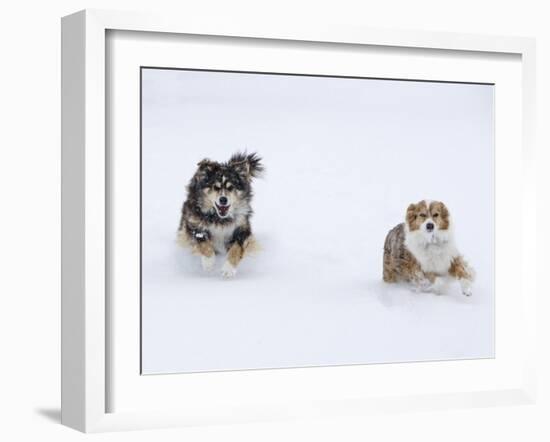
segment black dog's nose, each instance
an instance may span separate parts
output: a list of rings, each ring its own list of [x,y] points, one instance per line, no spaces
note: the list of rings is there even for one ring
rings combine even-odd
[[[226,205],[228,202],[228,201],[227,197],[223,196],[222,195],[219,199],[220,204],[222,205]]]
[[[434,228],[434,224],[430,222],[426,224],[426,228],[428,231],[432,231]]]

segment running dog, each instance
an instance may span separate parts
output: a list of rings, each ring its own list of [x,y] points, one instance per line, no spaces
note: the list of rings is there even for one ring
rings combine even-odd
[[[205,159],[198,163],[198,168],[187,187],[187,198],[183,205],[178,232],[178,242],[183,246],[190,247],[193,253],[201,256],[202,266],[205,271],[213,270],[217,255],[226,253],[226,259],[221,270],[222,275],[229,279],[236,274],[238,265],[242,258],[257,247],[251,231],[250,220],[253,212],[250,205],[253,195],[251,185],[252,179],[260,176],[264,170],[261,160],[256,154],[236,153],[225,164]]]
[[[449,211],[443,202],[424,200],[415,204],[411,204],[407,207],[405,222],[398,225],[388,232],[384,246],[383,273],[383,280],[388,283],[401,282],[412,283],[417,290],[434,292],[438,294],[444,292],[446,283],[450,280],[458,280],[463,294],[469,297],[472,293],[472,285],[475,275],[474,271],[459,253],[453,238],[453,226]]]

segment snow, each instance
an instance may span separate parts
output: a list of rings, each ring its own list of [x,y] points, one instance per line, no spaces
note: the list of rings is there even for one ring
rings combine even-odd
[[[144,373],[159,373],[478,358],[494,357],[493,214],[493,86],[200,72],[148,69],[143,71],[142,272],[142,364]],[[224,161],[233,153],[245,149],[258,152],[264,159],[266,177],[255,181],[252,226],[262,250],[243,261],[232,279],[222,277],[223,257],[217,258],[213,272],[203,272],[201,260],[176,244],[176,233],[186,185],[203,157]],[[470,297],[464,297],[456,283],[442,296],[382,283],[382,247],[387,231],[402,220],[409,203],[427,198],[445,201],[453,216],[457,246],[478,273]]]

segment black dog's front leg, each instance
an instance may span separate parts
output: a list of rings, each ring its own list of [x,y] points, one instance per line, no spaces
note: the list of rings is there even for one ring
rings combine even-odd
[[[189,224],[186,227],[186,231],[191,243],[193,252],[201,256],[201,262],[204,271],[211,271],[215,264],[215,250],[212,241],[211,233],[207,229],[203,229]]]
[[[237,227],[234,232],[227,246],[227,259],[222,268],[222,274],[226,277],[231,277],[236,274],[237,266],[244,256],[251,238],[251,231],[249,227],[242,226],[244,227]]]

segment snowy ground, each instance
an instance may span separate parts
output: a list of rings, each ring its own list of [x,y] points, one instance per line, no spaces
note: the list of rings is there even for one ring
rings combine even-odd
[[[493,90],[492,86],[151,70],[143,71],[143,181],[142,220],[143,372],[154,373],[492,357],[494,353],[493,232]],[[236,150],[259,151],[267,168],[266,178],[255,183],[253,228],[264,250],[256,256],[243,262],[235,279],[223,280],[219,274],[202,274],[199,260],[175,244],[175,235],[187,183],[202,157],[225,161]],[[458,246],[479,273],[472,298],[465,298],[455,286],[447,295],[415,293],[403,287],[386,285],[381,281],[383,240],[388,230],[403,219],[406,206],[423,198],[443,200],[454,216]]]

